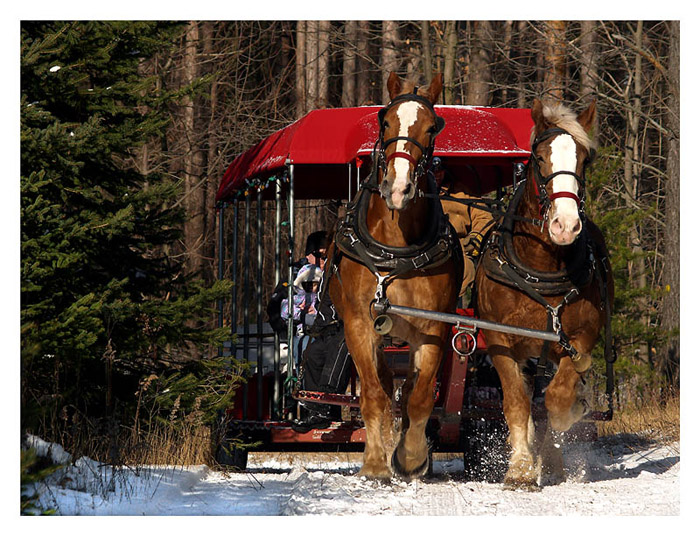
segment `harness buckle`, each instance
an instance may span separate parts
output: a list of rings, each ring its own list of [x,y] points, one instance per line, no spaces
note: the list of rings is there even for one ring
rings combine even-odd
[[[376,302],[379,302],[385,298],[385,281],[389,276],[387,275],[383,276],[378,273],[375,273],[375,277],[377,278],[377,285],[374,298]]]
[[[419,255],[410,259],[415,269],[419,269],[420,267],[424,266],[429,263],[431,259],[427,252],[424,252]]]

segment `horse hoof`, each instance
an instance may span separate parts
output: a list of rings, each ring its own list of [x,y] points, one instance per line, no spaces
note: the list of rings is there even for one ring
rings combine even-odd
[[[427,473],[429,465],[429,461],[428,456],[421,465],[410,471],[409,471],[399,462],[396,449],[392,455],[391,464],[393,470],[396,475],[407,480],[419,478]]]
[[[537,483],[530,480],[510,479],[505,479],[503,485],[504,489],[508,491],[519,491],[536,492],[541,491],[541,489],[537,484]]]
[[[375,469],[371,469],[363,466],[357,474],[357,476],[366,478],[367,479],[381,482],[386,483],[390,481],[392,476],[391,471],[387,467]]]

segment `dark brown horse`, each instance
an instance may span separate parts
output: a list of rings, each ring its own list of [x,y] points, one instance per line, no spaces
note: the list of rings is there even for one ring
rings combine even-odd
[[[485,341],[503,387],[503,409],[509,429],[509,440],[512,450],[504,482],[507,488],[535,489],[538,484],[561,482],[565,478],[559,437],[585,414],[585,404],[580,396],[581,378],[591,364],[591,352],[602,328],[609,317],[613,294],[613,283],[602,233],[583,213],[586,167],[592,152],[591,142],[587,133],[595,118],[595,102],[578,116],[563,106],[545,106],[535,100],[531,112],[534,123],[532,149],[526,180],[517,189],[503,223],[490,241],[476,275],[478,315],[482,319],[528,328],[553,330],[563,334],[562,343],[544,343],[540,340],[484,330]],[[536,434],[531,411],[532,379],[523,370],[530,357],[541,356],[535,380],[542,377],[546,360],[554,363],[556,371],[544,394],[547,421]]]
[[[435,137],[445,124],[432,109],[442,90],[442,75],[436,76],[429,86],[418,88],[403,82],[392,72],[387,83],[391,101],[379,114],[380,134],[375,155],[375,170],[348,211],[348,216],[340,222],[329,252],[329,292],[344,325],[346,341],[359,375],[361,412],[366,428],[366,442],[361,475],[382,479],[391,478],[392,470],[399,476],[414,478],[424,474],[428,466],[428,448],[425,429],[433,407],[435,382],[449,328],[440,322],[389,315],[381,317],[382,305],[388,300],[393,304],[446,312],[454,311],[457,293],[454,261],[451,256],[449,232],[436,193],[434,178],[428,171]],[[409,371],[402,389],[400,434],[396,443],[392,405],[394,391],[392,374],[386,364],[382,348],[383,334],[407,342],[410,347]],[[433,195],[425,197],[419,194],[427,191]]]

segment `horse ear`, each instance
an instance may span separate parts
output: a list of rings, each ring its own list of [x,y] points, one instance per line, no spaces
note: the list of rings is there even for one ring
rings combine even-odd
[[[590,132],[594,124],[596,115],[596,102],[597,101],[593,100],[587,109],[581,112],[578,116],[577,120],[582,126],[586,132]]]
[[[443,74],[438,72],[434,77],[427,91],[428,95],[427,95],[432,104],[436,103],[440,97],[442,91],[443,85]]]
[[[387,87],[389,94],[390,100],[392,100],[401,93],[402,86],[402,82],[396,72],[392,71],[389,76],[387,82]]]
[[[541,101],[536,98],[533,102],[531,110],[531,116],[533,120],[535,127],[535,133],[539,133],[546,130],[546,121],[544,117],[543,110],[543,105]]]

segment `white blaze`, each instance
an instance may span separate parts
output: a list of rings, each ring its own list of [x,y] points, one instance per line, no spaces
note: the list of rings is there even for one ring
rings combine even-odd
[[[551,144],[551,156],[552,172],[563,171],[567,171],[576,172],[577,158],[575,142],[571,136],[567,134],[563,134],[556,137]],[[554,201],[553,206],[554,211],[553,218],[559,217],[562,222],[571,222],[572,227],[578,219],[578,207],[576,201],[570,198],[559,198]],[[569,192],[579,195],[578,190],[578,183],[572,175],[567,174],[563,174],[555,177],[552,181],[553,193],[564,192]]]
[[[403,193],[406,189],[409,183],[410,171],[409,161],[404,158],[397,158],[392,160],[394,165],[395,177],[392,189],[392,200],[396,206],[400,205],[403,199]],[[399,123],[399,131],[398,136],[408,136],[410,127],[415,124],[418,118],[418,112],[420,104],[412,101],[408,101],[399,105],[397,112]],[[398,140],[396,148],[396,152],[409,152],[408,142],[404,140]]]

